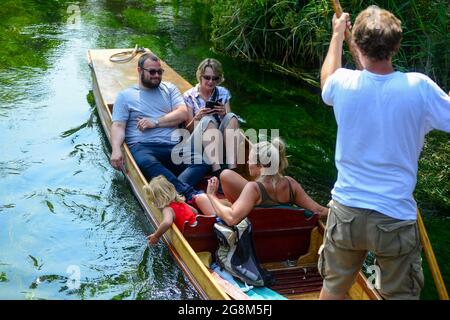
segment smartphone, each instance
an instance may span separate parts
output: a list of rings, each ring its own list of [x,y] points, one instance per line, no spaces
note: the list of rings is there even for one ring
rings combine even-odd
[[[206,104],[206,108],[214,109],[215,107],[216,106],[221,104],[222,103],[222,99],[219,99],[215,101],[207,101]]]
[[[216,102],[212,101],[206,101],[206,108],[213,109],[214,109],[214,108],[216,104]]]

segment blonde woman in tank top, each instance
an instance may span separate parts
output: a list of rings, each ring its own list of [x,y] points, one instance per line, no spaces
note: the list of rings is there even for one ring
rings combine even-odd
[[[288,164],[285,152],[285,145],[281,139],[275,138],[272,142],[264,141],[257,144],[251,149],[248,162],[250,174],[255,177],[255,181],[249,181],[244,178],[232,170],[224,170],[220,176],[225,197],[233,203],[231,207],[222,204],[216,195],[220,181],[215,176],[208,181],[207,195],[211,202],[217,215],[230,226],[238,224],[241,220],[247,216],[255,206],[290,205],[295,205],[309,210],[322,216],[328,215],[328,208],[320,205],[311,198],[308,195],[297,181],[291,177],[282,175]]]

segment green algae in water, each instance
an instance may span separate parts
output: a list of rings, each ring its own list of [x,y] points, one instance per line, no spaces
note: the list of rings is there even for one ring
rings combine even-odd
[[[6,273],[2,272],[0,272],[0,282],[6,282],[8,281]]]
[[[31,259],[33,265],[37,270],[41,270],[41,269],[43,265],[43,263],[41,264],[39,264],[39,261],[34,256],[30,255],[27,256]]]
[[[124,24],[138,31],[146,33],[150,33],[154,32],[158,30],[158,20],[156,16],[149,12],[144,12],[138,9],[129,8],[123,11]]]
[[[45,201],[48,208],[52,213],[55,213],[54,209],[54,205],[49,201],[47,200]]]
[[[66,11],[68,6],[73,1],[62,1],[50,0],[45,2],[36,0],[3,0],[0,9],[0,46],[2,49],[2,58],[0,64],[0,70],[9,67],[14,67],[31,66],[37,68],[44,68],[48,67],[45,54],[49,50],[60,44],[60,41],[54,37],[45,36],[42,34],[53,33],[56,35],[60,32],[58,28],[53,27],[49,24],[63,22],[67,19],[68,15]],[[44,21],[47,25],[41,26]],[[28,28],[34,25],[33,29]]]

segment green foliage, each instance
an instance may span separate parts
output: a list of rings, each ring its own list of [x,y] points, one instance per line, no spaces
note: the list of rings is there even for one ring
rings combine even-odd
[[[429,215],[423,214],[424,223],[438,263],[445,284],[448,290],[450,287],[450,250],[447,249],[450,247],[450,238],[448,230],[450,229],[450,218],[439,215]],[[423,267],[425,279],[425,286],[421,294],[421,299],[426,300],[437,300],[438,296],[427,260],[423,252],[422,256],[423,260]]]
[[[47,1],[35,0],[3,0],[0,9],[0,46],[2,49],[2,58],[0,64],[0,70],[5,68],[27,66],[42,68],[46,68],[46,62],[43,53],[59,44],[55,39],[39,36],[40,32],[40,28],[45,28],[46,32],[51,32],[51,27],[45,26],[39,26],[44,20],[47,24],[63,22],[68,16],[66,11],[68,6],[73,1],[65,1],[51,0]],[[26,29],[32,25],[36,25],[35,30]]]
[[[212,39],[216,50],[225,52],[233,56],[239,56],[249,60],[259,60],[284,67],[277,70],[286,73],[298,73],[300,68],[318,70],[326,54],[330,35],[330,27],[333,10],[329,1],[323,0],[300,1],[294,0],[244,0],[238,1],[220,0],[214,2],[212,9],[213,17]],[[450,41],[450,33],[448,33],[448,16],[447,1],[443,0],[426,1],[422,0],[398,1],[390,0],[368,1],[354,0],[344,6],[344,10],[350,13],[354,21],[359,12],[369,5],[374,4],[391,11],[401,19],[404,33],[401,49],[393,62],[399,70],[415,70],[429,75],[444,87],[448,86],[449,63],[448,48]]]
[[[196,23],[201,31],[198,35],[192,34],[192,36],[201,36],[203,40],[209,42],[209,38],[212,28],[212,17],[211,8],[209,5],[205,5],[198,2],[205,2],[200,0],[194,0],[189,2],[191,3],[190,7],[191,9],[190,12],[190,19]]]
[[[140,9],[130,8],[126,8],[123,12],[124,23],[125,25],[141,32],[147,33],[151,33],[155,31],[158,27],[158,20],[156,16],[144,11]]]
[[[72,1],[66,1],[50,0],[46,1],[34,0],[3,0],[0,9],[0,17],[3,17],[0,21],[0,26],[8,26],[12,21],[14,25],[17,21],[24,22],[31,21],[36,22],[45,21],[48,23],[56,22],[60,21],[65,14],[68,5]]]
[[[296,5],[296,1],[241,1],[237,2],[233,1],[222,0],[215,2],[212,8],[213,16],[213,27],[212,38],[216,49],[226,52],[234,56],[242,56],[249,60],[262,60],[274,62],[283,66],[304,67],[312,63],[316,65],[320,63],[325,51],[324,45],[329,38],[329,22],[325,17],[329,10],[326,1],[314,0],[309,2],[301,8]]]
[[[442,132],[434,131],[427,135],[422,154],[419,163],[418,181],[415,194],[417,200],[421,206],[429,211],[438,213],[446,216],[450,216],[450,146],[450,134]]]

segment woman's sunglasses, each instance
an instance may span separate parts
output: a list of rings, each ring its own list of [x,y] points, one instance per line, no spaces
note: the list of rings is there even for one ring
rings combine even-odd
[[[213,80],[213,81],[217,82],[220,78],[221,77],[215,76],[203,75],[202,78],[207,81]]]
[[[151,69],[141,68],[141,69],[149,72],[151,76],[152,75],[156,75],[154,74],[158,73],[158,75],[162,75],[164,73],[164,69]]]

